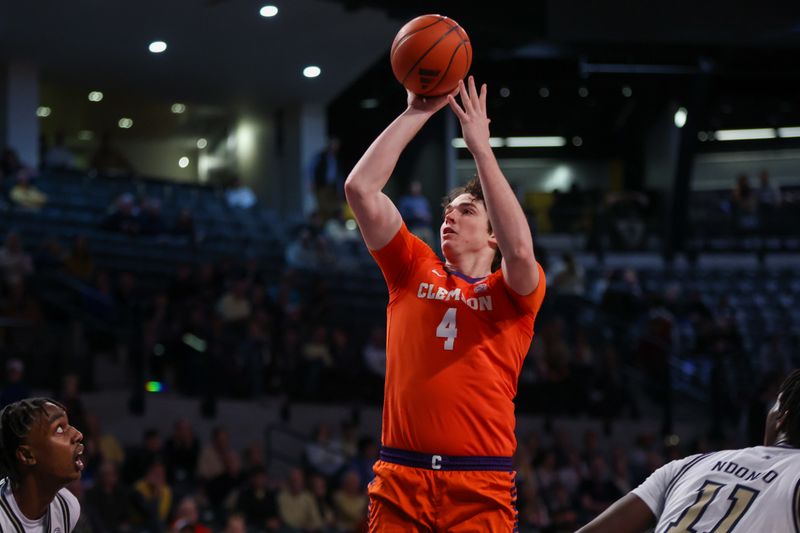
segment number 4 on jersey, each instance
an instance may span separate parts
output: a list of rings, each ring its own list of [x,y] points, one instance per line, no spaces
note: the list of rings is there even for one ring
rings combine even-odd
[[[457,336],[456,317],[457,308],[453,307],[447,310],[436,330],[436,337],[445,338],[444,347],[445,350],[453,350],[454,342]]]

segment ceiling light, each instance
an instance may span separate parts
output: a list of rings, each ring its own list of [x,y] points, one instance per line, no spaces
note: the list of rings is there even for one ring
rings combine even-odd
[[[585,98],[588,96],[589,92],[587,88],[585,87],[581,87],[578,89],[578,93],[581,98]]]
[[[92,102],[99,102],[103,100],[104,95],[102,92],[98,91],[91,91],[88,95],[88,100]]]
[[[753,129],[727,130],[719,130],[714,133],[715,139],[721,141],[748,140],[765,139],[771,139],[776,137],[775,129],[771,128],[757,128]]]
[[[674,115],[674,123],[676,127],[681,128],[685,125],[687,120],[688,114],[686,108],[680,106]]]
[[[167,44],[163,41],[152,41],[149,46],[149,51],[153,53],[160,53],[164,52],[167,48]]]
[[[321,73],[321,69],[317,66],[315,66],[311,65],[313,66],[308,66],[303,69],[303,75],[308,78],[313,78],[318,77]]]
[[[626,85],[622,87],[621,91],[623,96],[627,98],[631,97],[632,95],[632,90],[630,86]]]
[[[78,132],[78,139],[82,141],[88,141],[92,139],[93,137],[93,132],[88,130],[82,130]]]
[[[578,147],[582,146],[583,142],[582,138],[579,136],[573,136],[572,139],[572,144],[577,147]]]
[[[502,87],[499,92],[500,96],[504,98],[506,98],[510,96],[510,89],[507,87]]]
[[[375,98],[369,98],[361,101],[360,106],[364,109],[373,109],[378,107],[379,105],[379,100]]]
[[[51,108],[46,106],[40,106],[39,108],[38,106],[36,113],[37,117],[45,118],[46,117],[50,116],[51,112]]]
[[[505,145],[508,147],[558,147],[566,145],[566,140],[564,137],[556,136],[529,136],[527,137],[509,137],[505,139]]]
[[[489,142],[490,146],[496,148],[505,146],[506,144],[504,139],[499,137],[490,137]],[[467,148],[466,143],[463,138],[460,137],[452,139],[451,144],[452,148]]]
[[[186,108],[185,104],[179,103],[173,103],[171,107],[171,112],[174,114],[181,114],[185,112]]]
[[[800,127],[783,127],[778,129],[778,135],[783,138],[800,137]]]
[[[697,135],[699,141],[704,142],[708,140],[709,140],[709,138],[708,134],[704,131],[699,131]]]
[[[278,7],[271,5],[265,5],[258,11],[261,16],[266,18],[273,17],[278,14]]]
[[[546,87],[542,87],[541,89],[540,87],[539,93],[540,97],[545,98],[549,97],[550,93],[549,89]]]
[[[185,168],[189,166],[190,161],[188,157],[184,156],[179,159],[178,164],[180,168]]]
[[[199,149],[203,149],[207,147],[207,140],[204,138],[199,138],[196,143],[197,148]]]
[[[118,126],[123,129],[128,129],[132,127],[133,125],[133,120],[127,117],[122,117],[118,122]]]

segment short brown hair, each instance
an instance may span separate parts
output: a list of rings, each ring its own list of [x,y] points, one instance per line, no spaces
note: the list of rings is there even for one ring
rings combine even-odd
[[[476,200],[481,202],[486,206],[481,184],[480,179],[476,176],[463,186],[457,187],[453,189],[443,198],[442,203],[443,210],[446,210],[449,205],[459,196],[466,193],[470,195]],[[495,251],[495,256],[492,262],[491,270],[494,272],[501,266],[502,255],[498,246]],[[491,234],[493,232],[491,220],[488,220],[488,230]]]

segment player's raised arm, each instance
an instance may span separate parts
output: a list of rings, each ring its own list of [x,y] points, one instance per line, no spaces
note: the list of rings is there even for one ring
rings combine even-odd
[[[649,507],[635,494],[629,493],[615,503],[586,526],[580,529],[577,533],[642,533],[651,529],[656,524],[656,519]]]
[[[499,166],[489,143],[489,120],[486,107],[486,85],[481,86],[480,95],[475,87],[474,77],[470,76],[467,84],[460,82],[459,87],[461,107],[456,101],[453,95],[449,96],[449,103],[461,123],[463,137],[476,163],[489,219],[499,248],[503,257],[502,266],[504,278],[511,289],[521,295],[528,295],[536,289],[539,281],[539,273],[535,263],[532,238],[526,218],[516,197]]]
[[[371,145],[350,173],[345,183],[345,192],[348,202],[354,213],[364,239],[370,249],[377,250],[388,244],[400,228],[402,221],[400,214],[392,202],[382,191],[389,179],[403,150],[432,115],[447,104],[447,96],[423,98],[408,92],[408,108],[388,126]]]

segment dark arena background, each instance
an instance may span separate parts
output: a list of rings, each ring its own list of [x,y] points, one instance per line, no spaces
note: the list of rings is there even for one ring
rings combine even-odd
[[[548,290],[518,384],[516,456],[520,532],[574,532],[664,463],[693,453],[761,443],[765,416],[782,378],[800,363],[800,11],[797,2],[644,2],[553,0],[493,3],[335,0],[146,0],[0,1],[0,352],[2,405],[30,395],[50,395],[68,406],[71,423],[84,433],[88,468],[71,488],[82,501],[81,532],[229,531],[366,531],[367,484],[379,448],[385,363],[386,283],[364,245],[342,194],[342,181],[369,144],[405,106],[405,91],[392,75],[388,50],[399,27],[415,16],[437,12],[457,20],[470,36],[474,56],[470,73],[487,85],[494,151],[529,219],[537,259],[546,270]],[[415,232],[439,250],[440,200],[449,189],[470,180],[476,171],[453,112],[445,108],[405,150],[385,191],[396,201],[420,209]],[[416,210],[403,211],[409,226]]]

